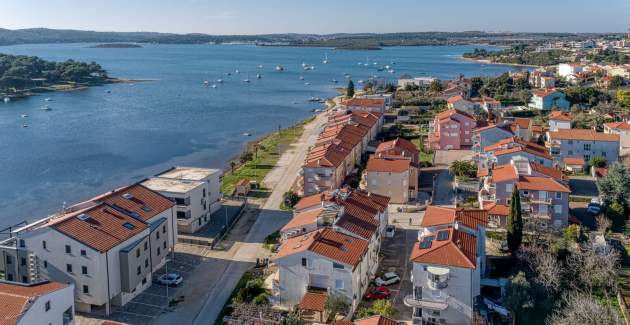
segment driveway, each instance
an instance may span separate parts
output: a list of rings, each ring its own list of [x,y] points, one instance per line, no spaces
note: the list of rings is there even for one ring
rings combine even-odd
[[[599,191],[596,184],[596,178],[589,176],[571,176],[570,179],[571,195],[580,196],[595,197],[599,195]]]
[[[453,161],[460,160],[472,160],[473,156],[473,151],[469,150],[435,150],[434,161],[434,165],[439,166],[450,166]]]

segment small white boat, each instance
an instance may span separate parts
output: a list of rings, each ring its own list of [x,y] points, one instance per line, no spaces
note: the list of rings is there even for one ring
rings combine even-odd
[[[333,83],[337,83],[339,82],[335,79],[333,79],[332,81]]]
[[[309,70],[314,70],[315,68],[315,66],[309,66]]]
[[[49,111],[53,109],[48,106],[49,105],[44,105],[44,106],[40,108],[40,109],[44,111]]]
[[[207,80],[206,80],[202,83],[206,86],[210,85],[209,84],[209,81]]]
[[[8,97],[4,97],[3,101],[5,102],[3,103],[8,103],[12,100]]]
[[[236,74],[239,74],[240,72],[237,68],[235,71]]]
[[[212,84],[211,88],[216,89],[217,87],[217,85],[216,84]]]
[[[231,76],[231,72],[227,72],[226,74],[227,76]]]
[[[22,126],[23,128],[27,128],[29,126],[27,124],[23,124]]]
[[[278,65],[277,65],[275,69],[277,70],[275,71],[283,71],[284,69],[282,66]]]
[[[260,69],[263,69],[263,65],[261,64],[262,65],[258,65],[259,70]]]
[[[311,84],[312,83],[308,82],[303,83],[308,86],[311,85]]]
[[[261,79],[262,78],[261,74],[257,74],[256,77],[257,79]]]
[[[53,100],[50,98],[45,98],[44,100],[47,102],[51,102]]]
[[[250,83],[250,79],[244,79],[243,81],[246,83]]]
[[[309,68],[310,67],[307,66],[303,67],[303,70],[309,70]]]
[[[390,65],[385,65],[385,69],[389,70],[390,69]]]
[[[246,136],[251,136],[252,134],[248,132],[244,132],[243,135]]]
[[[350,75],[346,75],[345,77],[346,79],[350,79],[352,77]]]
[[[302,62],[301,66],[302,64],[302,67],[307,67],[308,65],[306,63]]]
[[[304,80],[304,77],[302,76],[299,77],[300,80]]]
[[[217,79],[218,84],[219,83],[223,83],[223,80],[221,79]]]
[[[387,71],[390,73],[393,74],[395,73],[395,70],[393,69],[391,69]]]
[[[22,114],[21,117],[24,118],[28,117],[28,115],[26,114]]]
[[[323,61],[321,62],[324,64],[328,64],[328,60],[327,53],[325,53],[325,57]]]
[[[358,80],[359,85],[360,84],[363,84],[364,82],[364,80]]]

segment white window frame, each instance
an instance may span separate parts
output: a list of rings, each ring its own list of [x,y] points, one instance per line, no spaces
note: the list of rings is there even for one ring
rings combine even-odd
[[[340,290],[344,290],[345,288],[343,279],[335,279],[334,281],[335,289]]]

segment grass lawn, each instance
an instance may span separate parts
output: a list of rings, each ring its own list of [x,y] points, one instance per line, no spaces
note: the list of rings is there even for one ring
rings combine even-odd
[[[434,153],[432,152],[426,152],[424,149],[424,145],[421,140],[425,138],[425,136],[417,136],[419,137],[415,137],[410,141],[417,147],[420,152],[419,156],[420,160],[420,162],[426,162],[432,164],[433,164],[433,159]]]
[[[246,272],[241,278],[233,290],[228,300],[224,306],[221,312],[217,318],[215,324],[219,324],[219,325],[223,324],[223,317],[232,313],[234,307],[231,307],[231,303],[233,299],[241,288],[245,287],[246,283],[250,280],[256,277],[250,272]]]
[[[233,175],[229,170],[223,177],[223,184],[221,190],[227,195],[231,195],[235,188],[235,184],[240,180],[245,178],[251,181],[256,181],[261,185],[264,178],[267,174],[276,164],[283,152],[289,148],[291,144],[301,137],[304,130],[304,125],[313,120],[313,116],[292,127],[276,132],[270,134],[258,141],[249,144],[247,150],[253,152],[254,145],[258,143],[258,148],[257,157],[236,168]]]

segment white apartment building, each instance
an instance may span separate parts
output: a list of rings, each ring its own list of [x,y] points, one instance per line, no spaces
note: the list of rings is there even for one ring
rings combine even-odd
[[[410,258],[413,264],[411,278],[413,285],[413,293],[403,298],[405,305],[413,308],[412,320],[414,324],[470,324],[473,317],[475,301],[480,294],[480,282],[485,269],[485,227],[487,223],[487,213],[482,210],[468,210],[428,206],[418,236],[418,242],[414,245]]]
[[[272,296],[275,303],[287,308],[292,308],[301,302],[306,293],[312,290],[323,292],[327,295],[337,295],[345,297],[351,306],[351,314],[355,311],[369,284],[369,268],[367,256],[369,245],[368,241],[344,234],[328,228],[323,228],[316,231],[288,239],[272,258],[278,268],[277,274],[272,285]]]
[[[608,164],[618,161],[620,149],[620,135],[603,133],[585,129],[558,129],[560,130],[547,132],[547,140],[546,145],[550,150],[551,154],[558,163],[561,163],[563,157],[582,157],[586,163],[592,158],[598,156],[606,159]]]
[[[67,284],[45,281],[28,284],[14,282],[0,281],[0,324],[7,325],[37,325],[41,324],[58,325],[74,325],[74,286],[71,284]]]
[[[570,113],[566,112],[556,111],[552,111],[548,117],[549,131],[557,131],[560,129],[571,129],[571,123],[572,117]]]
[[[627,151],[630,147],[630,123],[626,122],[612,122],[604,124],[604,133],[609,134],[615,134],[619,135],[620,139],[620,146],[622,150]]]
[[[142,182],[142,185],[167,197],[175,203],[175,210],[177,221],[178,232],[187,233],[194,233],[209,222],[212,214],[220,209],[222,196],[221,190],[221,177],[222,173],[219,169],[214,169],[187,167],[174,167]]]
[[[102,195],[68,208],[63,212],[40,220],[13,231],[10,238],[0,243],[0,254],[3,258],[0,268],[7,279],[31,283],[44,279],[74,284],[76,309],[83,312],[110,314],[111,305],[122,306],[150,286],[153,272],[165,264],[168,252],[175,246],[176,238],[173,204],[169,199],[138,184],[134,184]]]
[[[583,72],[583,66],[579,64],[575,63],[560,63],[558,66],[558,75],[562,77],[566,77]]]

